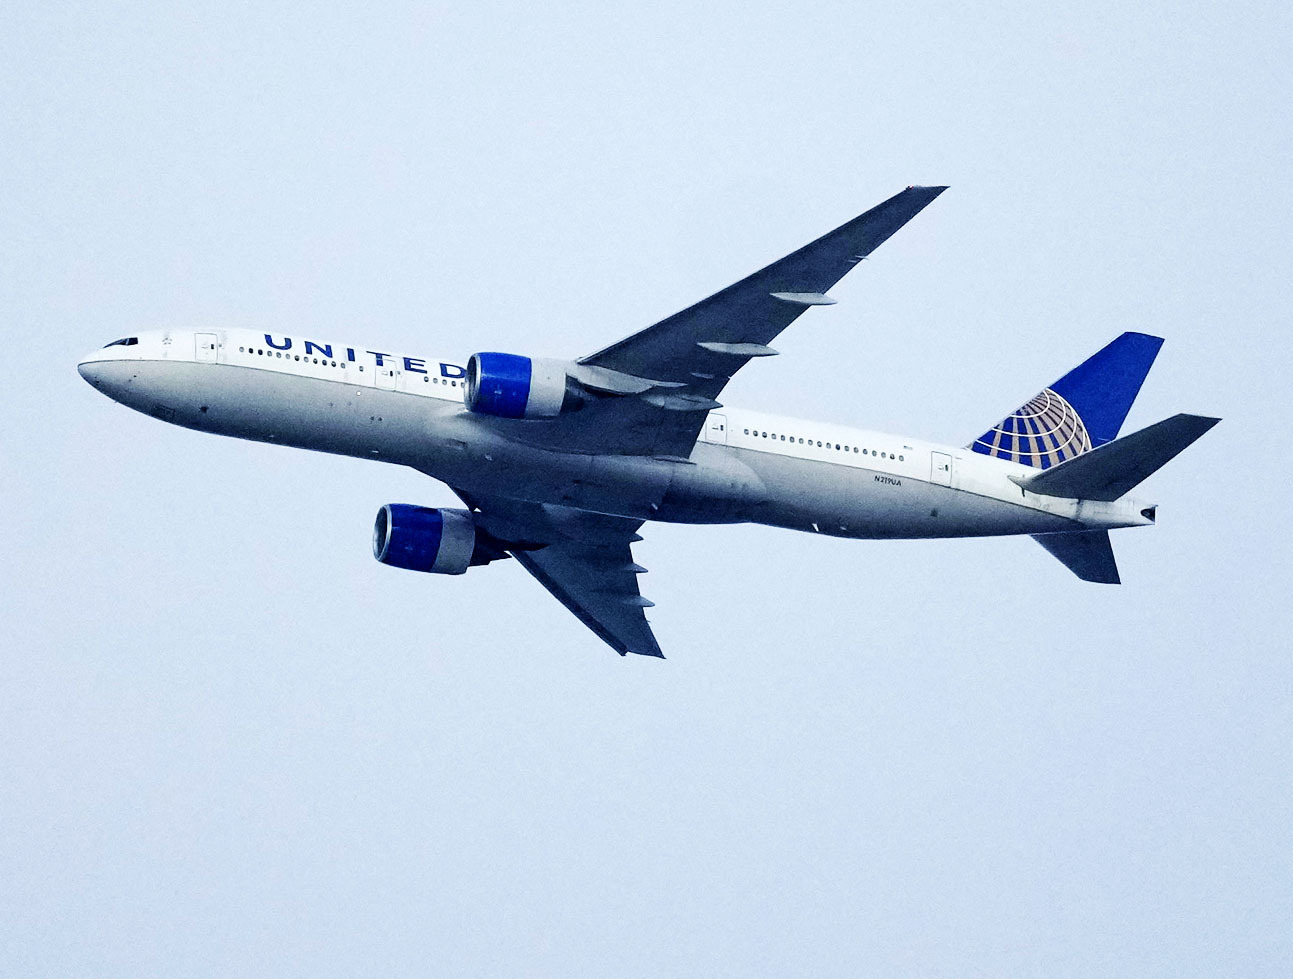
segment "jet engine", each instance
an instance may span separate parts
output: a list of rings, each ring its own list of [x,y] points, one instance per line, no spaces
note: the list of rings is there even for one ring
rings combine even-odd
[[[574,365],[559,360],[539,359],[498,352],[483,352],[472,355],[468,361],[464,402],[469,411],[498,417],[520,419],[552,418],[577,406],[581,400],[576,385],[569,376]]]
[[[375,520],[373,539],[373,556],[381,563],[408,570],[444,574],[463,574],[470,565],[483,564],[506,555],[482,535],[478,535],[472,516],[468,511],[455,509],[437,509],[405,504],[387,504],[380,509]]]

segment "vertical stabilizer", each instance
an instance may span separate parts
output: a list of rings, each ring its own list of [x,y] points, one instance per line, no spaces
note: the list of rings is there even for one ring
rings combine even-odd
[[[1164,340],[1140,333],[1124,333],[973,442],[969,448],[980,453],[1044,470],[1115,439]]]

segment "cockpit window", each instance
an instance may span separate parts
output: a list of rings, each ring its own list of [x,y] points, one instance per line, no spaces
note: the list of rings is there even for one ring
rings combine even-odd
[[[129,337],[116,340],[106,345],[105,348],[118,345],[129,346],[138,344],[138,337]]]

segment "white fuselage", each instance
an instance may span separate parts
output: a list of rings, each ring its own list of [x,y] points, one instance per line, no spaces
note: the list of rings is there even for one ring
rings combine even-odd
[[[460,361],[407,356],[243,330],[142,332],[133,345],[105,347],[79,364],[84,377],[109,397],[156,418],[201,431],[411,466],[464,492],[557,504],[638,519],[690,523],[752,522],[851,538],[917,538],[1063,532],[1146,525],[1141,503],[1083,501],[1030,494],[1009,479],[1036,471],[958,448],[828,424],[798,420],[727,407],[711,412],[688,459],[581,453],[537,448],[508,436],[520,427],[545,423],[495,419],[464,408]]]

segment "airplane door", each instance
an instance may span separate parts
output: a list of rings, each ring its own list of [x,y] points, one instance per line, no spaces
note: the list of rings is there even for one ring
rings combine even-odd
[[[706,441],[717,444],[726,444],[727,440],[726,421],[726,416],[721,414],[709,413],[706,432]]]
[[[396,384],[396,368],[388,363],[374,368],[376,375],[376,387],[380,389],[391,390],[395,390]]]
[[[217,362],[217,335],[212,333],[196,333],[195,342],[196,348],[195,353],[197,362],[213,363]]]
[[[950,487],[952,476],[952,459],[949,454],[938,452],[931,452],[931,483]]]

